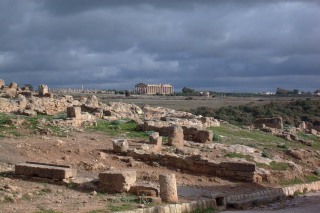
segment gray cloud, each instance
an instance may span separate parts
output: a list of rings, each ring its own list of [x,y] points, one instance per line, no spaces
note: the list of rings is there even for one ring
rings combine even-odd
[[[52,87],[79,87],[83,84],[89,87],[125,89],[133,88],[137,82],[156,83],[171,83],[177,88],[188,86],[201,89],[236,91],[255,91],[274,90],[279,86],[309,90],[318,89],[320,59],[320,27],[317,20],[320,20],[320,8],[319,1],[277,0],[266,1],[252,0],[183,1],[155,0],[151,1],[143,0],[132,1],[128,0],[112,0],[108,1],[98,0],[45,0],[21,1],[0,0],[0,77],[8,81],[16,81],[21,84],[28,83],[37,84],[45,82]]]

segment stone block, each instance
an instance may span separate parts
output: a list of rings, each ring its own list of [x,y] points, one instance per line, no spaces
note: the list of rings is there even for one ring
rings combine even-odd
[[[254,172],[255,170],[255,164],[251,163],[239,162],[224,162],[220,163],[221,168],[227,168],[225,169],[235,171],[248,172]]]
[[[62,166],[49,164],[31,163],[21,163],[16,165],[15,166],[15,174],[20,175],[24,175],[28,176],[45,178],[56,179],[61,179],[59,180],[71,178],[76,176],[76,170],[68,167],[69,166]]]
[[[125,139],[115,139],[117,140],[113,140],[113,151],[117,153],[127,153],[128,151],[129,146],[127,140]]]
[[[165,202],[173,203],[177,203],[178,201],[178,196],[177,192],[176,179],[175,174],[171,173],[173,174],[160,175],[159,177],[160,191],[160,195],[161,199]]]
[[[12,82],[9,84],[9,88],[15,89],[19,88],[18,87],[17,83],[13,82]]]
[[[49,94],[49,90],[47,85],[43,84],[40,84],[39,87],[39,96],[45,96]]]
[[[158,195],[159,193],[157,188],[149,186],[139,185],[135,185],[131,187],[129,191],[130,193],[140,196],[145,196],[158,197]]]
[[[81,107],[67,107],[67,117],[70,118],[76,118],[81,119]]]
[[[128,192],[133,185],[135,184],[136,180],[136,171],[128,170],[124,170],[122,171],[118,170],[115,170],[111,171],[103,172],[99,174],[99,178],[101,182],[101,189],[102,191],[111,192]]]
[[[157,132],[155,132],[153,133],[149,136],[149,142],[152,144],[154,144],[153,149],[153,151],[161,151],[162,147],[162,137],[158,135],[160,134]]]
[[[200,130],[198,133],[197,138],[198,136],[198,140],[200,143],[204,143],[211,142],[213,138],[213,132],[209,130]]]
[[[171,146],[180,147],[184,146],[184,135],[182,127],[178,126],[171,126],[169,129],[168,144]]]

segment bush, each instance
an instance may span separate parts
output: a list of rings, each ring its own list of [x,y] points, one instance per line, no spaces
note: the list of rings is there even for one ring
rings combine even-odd
[[[262,151],[262,157],[269,158],[271,158],[271,156],[268,151],[269,150],[265,149]]]
[[[314,172],[314,174],[320,177],[320,168],[317,168]]]

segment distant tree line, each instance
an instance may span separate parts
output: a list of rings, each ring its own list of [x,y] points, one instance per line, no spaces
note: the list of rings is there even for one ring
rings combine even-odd
[[[281,116],[283,119],[285,124],[289,125],[293,125],[297,126],[303,121],[308,122],[313,125],[318,126],[320,125],[320,101],[308,99],[302,100],[297,100],[289,102],[271,102],[265,105],[253,106],[254,105],[236,106],[235,107],[231,106],[223,107],[217,110],[204,106],[193,109],[191,111],[193,114],[213,117],[224,120],[236,125],[252,125],[257,118],[266,117],[270,117]]]

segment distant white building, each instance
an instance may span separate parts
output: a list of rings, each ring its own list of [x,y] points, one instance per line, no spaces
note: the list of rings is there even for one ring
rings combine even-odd
[[[157,94],[164,94],[168,95],[174,93],[174,89],[172,85],[168,84],[148,84],[140,83],[136,85],[135,86],[135,92],[138,94],[146,94],[150,95]]]

